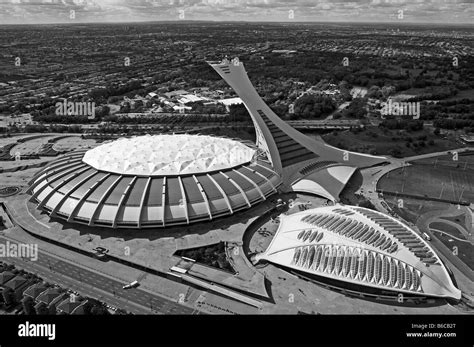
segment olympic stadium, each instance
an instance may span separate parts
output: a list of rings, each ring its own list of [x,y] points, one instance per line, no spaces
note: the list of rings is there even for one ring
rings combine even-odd
[[[221,62],[208,62],[235,91],[243,101],[253,121],[257,136],[256,146],[229,139],[194,135],[171,135],[145,136],[118,140],[87,151],[71,153],[48,164],[30,182],[31,201],[52,217],[58,217],[75,223],[114,228],[152,228],[179,225],[208,220],[227,215],[249,208],[278,192],[302,192],[317,195],[335,201],[350,178],[358,168],[382,163],[386,158],[343,151],[308,137],[291,127],[274,113],[260,97],[251,83],[241,62],[236,58],[231,61],[225,59]]]
[[[256,157],[257,150],[233,140],[200,135],[158,135],[122,139],[97,147],[86,152],[76,152],[54,161],[34,177],[30,189],[33,199],[39,202],[38,206],[51,214],[71,222],[76,222],[93,226],[132,228],[163,227],[207,220],[231,214],[259,203],[275,192],[281,183],[280,177],[267,162]]]
[[[53,220],[65,220],[71,225],[80,224],[93,228],[102,227],[111,229],[112,234],[120,238],[121,229],[133,230],[150,229],[150,233],[158,234],[161,229],[228,218],[239,224],[239,212],[263,211],[262,205],[276,205],[270,197],[279,194],[307,194],[332,201],[333,205],[280,216],[281,223],[269,246],[262,252],[253,255],[252,261],[271,263],[302,276],[334,283],[340,287],[353,288],[356,292],[401,294],[460,299],[461,295],[444,264],[431,247],[409,227],[393,218],[372,210],[338,204],[340,194],[354,174],[360,169],[385,164],[388,158],[345,151],[328,145],[321,140],[310,138],[293,128],[277,116],[260,97],[250,81],[242,63],[236,59],[208,63],[235,91],[242,100],[252,119],[256,134],[256,143],[208,135],[168,134],[123,138],[86,150],[75,151],[51,161],[31,178],[28,188],[29,200]],[[178,229],[168,229],[172,233],[185,231]],[[247,231],[243,227],[240,237]],[[152,262],[146,256],[146,264]],[[173,242],[171,249],[176,250]]]

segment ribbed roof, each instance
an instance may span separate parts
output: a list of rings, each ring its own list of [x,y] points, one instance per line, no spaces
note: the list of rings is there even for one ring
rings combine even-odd
[[[102,146],[101,151],[75,152],[61,157],[49,163],[32,179],[29,191],[32,195],[32,200],[38,203],[38,207],[47,211],[53,216],[63,218],[70,222],[116,228],[152,228],[183,224],[213,219],[220,216],[229,215],[257,204],[276,192],[281,180],[268,163],[258,157],[251,161],[256,151],[237,141],[206,136],[188,136],[174,135],[181,138],[176,140],[171,136],[146,136],[128,140],[124,139]],[[146,173],[146,160],[136,160],[141,164],[123,172],[113,172],[129,161],[134,156],[127,151],[130,142],[143,149],[143,153],[135,148],[137,157],[161,157],[162,167]],[[193,153],[192,167],[205,171],[193,173],[190,166],[183,168],[183,162],[173,161],[162,145],[168,141],[171,146],[180,145],[180,149],[174,148],[174,156],[183,158],[188,150]],[[104,161],[99,170],[89,162],[94,161]],[[105,153],[112,150],[110,158]],[[218,157],[212,160],[212,152]],[[164,166],[165,159],[170,161]],[[159,150],[152,149],[159,145]],[[181,142],[188,141],[191,145]]]
[[[279,229],[265,252],[256,256],[256,260],[265,260],[300,271],[345,282],[391,291],[460,299],[460,291],[454,286],[444,265],[429,244],[406,225],[391,217],[365,208],[338,205],[313,209],[282,217]]]

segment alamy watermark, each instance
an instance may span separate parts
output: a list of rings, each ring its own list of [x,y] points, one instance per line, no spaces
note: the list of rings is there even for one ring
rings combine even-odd
[[[389,101],[382,103],[381,115],[385,116],[389,115],[394,116],[411,116],[415,119],[420,119],[420,102],[393,102],[390,98]]]
[[[63,102],[58,102],[55,104],[56,110],[56,115],[65,116],[67,115],[72,116],[86,116],[90,119],[95,119],[95,102],[79,102],[67,101],[67,99],[63,99]]]
[[[49,340],[55,340],[56,332],[56,328],[55,324],[45,324],[31,323],[27,320],[24,324],[19,324],[18,329],[18,337],[45,337]]]
[[[0,244],[0,258],[28,258],[33,261],[37,261],[38,257],[38,244],[29,244],[17,243],[6,241],[5,245],[4,243]]]

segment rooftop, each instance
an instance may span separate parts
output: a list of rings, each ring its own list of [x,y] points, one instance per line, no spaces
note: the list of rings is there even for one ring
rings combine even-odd
[[[191,174],[215,171],[234,167],[251,161],[256,151],[237,141],[209,136],[181,134],[183,135],[167,135],[143,136],[120,139],[100,146],[90,150],[84,155],[83,161],[98,170],[128,175],[154,175],[158,176]]]

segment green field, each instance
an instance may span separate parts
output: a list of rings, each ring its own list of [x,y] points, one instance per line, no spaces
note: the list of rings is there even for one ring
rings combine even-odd
[[[443,100],[444,101],[448,101],[466,99],[474,99],[474,89],[471,89],[467,90],[460,90],[457,95],[454,96]]]
[[[398,197],[394,196],[390,196],[386,195],[384,199],[389,206],[394,212],[405,220],[410,222],[416,224],[419,217],[425,213],[435,210],[444,210],[449,208],[449,204],[435,201],[426,201],[415,199],[407,198],[403,198],[403,207],[401,208],[398,207]]]
[[[443,138],[436,136],[429,130],[425,130],[413,132],[409,132],[402,130],[388,130],[373,126],[369,126],[360,132],[351,131],[333,132],[322,136],[325,141],[331,145],[342,149],[377,155],[392,155],[396,157],[405,157],[454,149],[461,147],[454,137]],[[426,135],[426,140],[422,141],[417,139]]]
[[[435,233],[435,237],[439,240],[448,248],[452,250],[456,247],[458,253],[457,255],[461,261],[462,261],[467,265],[474,271],[474,257],[473,246],[469,243],[460,241],[453,239],[446,235],[436,232]]]
[[[378,189],[394,192],[404,193],[427,197],[444,199],[456,201],[463,200],[474,202],[474,170],[454,167],[438,166],[414,164],[414,165],[392,171],[387,174],[380,179],[377,184]]]
[[[474,157],[473,153],[469,152],[470,153],[464,152],[460,152],[456,157],[454,153],[446,155],[435,157],[422,159],[410,162],[416,164],[421,164],[432,165],[438,167],[440,166],[445,167],[449,167],[461,170],[464,169],[469,169],[474,170]]]

